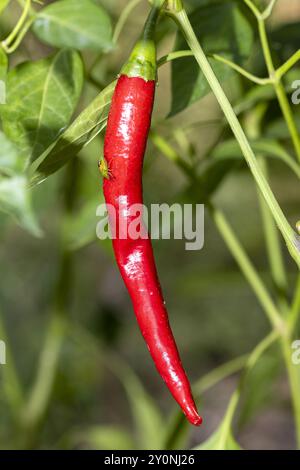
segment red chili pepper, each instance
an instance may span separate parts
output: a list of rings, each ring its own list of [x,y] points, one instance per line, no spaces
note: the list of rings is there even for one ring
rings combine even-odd
[[[158,371],[166,383],[170,391],[192,424],[200,425],[202,421],[193,399],[190,385],[182,365],[169,322],[158,278],[150,238],[133,240],[126,231],[127,239],[120,237],[119,217],[127,228],[135,217],[130,214],[130,207],[134,204],[142,204],[142,173],[143,161],[151,120],[156,82],[156,51],[153,34],[158,14],[157,9],[153,9],[146,23],[142,39],[136,45],[127,64],[123,67],[112,99],[104,145],[104,163],[100,162],[104,179],[104,192],[110,223],[114,220],[109,207],[113,207],[116,215],[116,237],[113,241],[114,253],[122,276],[131,298],[139,326]]]

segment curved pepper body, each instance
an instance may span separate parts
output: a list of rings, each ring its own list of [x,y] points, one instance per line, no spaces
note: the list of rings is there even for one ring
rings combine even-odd
[[[104,155],[110,176],[104,179],[104,194],[108,209],[109,219],[111,224],[116,222],[115,229],[116,237],[113,241],[114,253],[122,276],[131,298],[134,310],[139,326],[158,371],[164,380],[173,396],[180,406],[191,423],[195,425],[200,425],[202,420],[197,411],[192,395],[190,385],[182,365],[170,326],[158,278],[150,239],[147,237],[132,239],[127,231],[131,221],[136,218],[136,214],[131,214],[130,207],[135,204],[142,204],[142,175],[143,161],[151,120],[155,90],[155,80],[147,81],[140,77],[129,77],[121,74],[116,86],[109,115],[104,147]],[[121,230],[119,220],[127,232],[121,236]],[[110,204],[114,209],[115,214],[110,213]]]

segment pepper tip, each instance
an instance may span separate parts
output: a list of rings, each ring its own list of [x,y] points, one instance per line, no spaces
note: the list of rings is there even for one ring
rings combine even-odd
[[[195,426],[200,426],[202,424],[203,420],[201,416],[197,414],[192,416],[187,416],[187,417],[191,424],[193,424]]]
[[[186,416],[189,422],[194,425],[196,426],[200,426],[202,424],[203,420],[201,416],[198,413],[196,406],[195,405],[191,407],[188,407],[185,411]]]

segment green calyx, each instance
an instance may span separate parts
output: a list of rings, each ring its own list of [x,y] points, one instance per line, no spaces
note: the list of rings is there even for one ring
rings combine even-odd
[[[156,80],[157,71],[156,62],[156,46],[154,41],[140,39],[136,44],[133,50],[127,63],[123,67],[120,74],[126,75],[130,77],[141,77],[147,81]]]
[[[146,21],[142,35],[136,44],[128,60],[123,67],[120,74],[132,77],[140,77],[147,81],[156,80],[157,72],[156,55],[155,30],[160,10],[158,7],[153,7]]]

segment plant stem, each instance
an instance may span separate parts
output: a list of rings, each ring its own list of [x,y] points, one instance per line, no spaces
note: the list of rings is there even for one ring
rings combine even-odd
[[[277,331],[272,331],[256,346],[249,356],[244,370],[240,379],[240,383],[232,395],[225,416],[223,420],[223,445],[221,445],[221,449],[225,448],[226,439],[228,435],[231,430],[234,416],[237,409],[242,391],[245,385],[246,379],[248,374],[256,364],[267,349],[277,340],[279,336]]]
[[[298,237],[288,222],[260,168],[252,149],[228,99],[224,92],[207,59],[199,43],[190,23],[187,15],[184,9],[177,11],[166,10],[172,15],[171,16],[179,25],[200,67],[216,97],[238,142],[258,186],[287,244],[288,250],[300,269],[300,252],[298,248]]]
[[[265,241],[273,283],[275,287],[278,298],[279,307],[285,314],[288,310],[287,295],[287,278],[283,259],[278,231],[268,207],[266,206],[265,202],[260,193],[258,193],[262,220],[265,237]],[[261,167],[266,177],[268,177],[268,168],[267,163],[263,157],[258,156]]]
[[[16,38],[19,32],[22,28],[30,11],[31,5],[31,0],[26,0],[26,1],[23,8],[22,14],[13,30],[6,39],[2,41],[2,47],[6,50]]]
[[[283,260],[279,235],[271,213],[260,192],[257,191],[263,225],[266,246],[272,279],[278,299],[278,303],[281,311],[285,313],[289,312],[289,308],[287,300],[287,277]],[[260,137],[261,129],[261,121],[265,114],[266,106],[263,104],[255,106],[254,110],[249,112],[246,116],[245,122],[249,137],[252,139],[257,139]],[[263,155],[258,155],[257,158],[261,167],[261,169],[267,180],[269,181],[268,172],[268,165]]]
[[[223,213],[211,204],[209,206],[211,216],[224,240],[226,244],[236,261],[247,280],[251,286],[264,310],[272,326],[282,334],[285,332],[285,325],[278,310],[259,276],[236,236],[227,221]]]
[[[275,73],[277,78],[280,79],[300,60],[300,50],[299,50],[291,56],[284,64],[277,69]]]
[[[175,51],[168,54],[162,57],[158,60],[157,65],[159,67],[171,61],[179,59],[185,57],[189,57],[193,56],[193,55],[192,51],[188,50],[183,50],[181,51]]]
[[[189,178],[191,180],[195,180],[194,170],[186,161],[181,158],[179,154],[175,151],[173,147],[169,145],[167,141],[160,135],[156,132],[152,130],[150,133],[150,138],[153,143],[156,147],[159,150],[171,161],[176,164],[177,167],[181,168],[184,172]]]
[[[258,21],[260,38],[266,63],[270,77],[277,77],[273,85],[284,117],[286,122],[299,160],[300,160],[300,139],[298,131],[290,105],[286,95],[284,87],[281,81],[280,74],[276,74],[273,63],[265,25],[265,21],[262,16]],[[293,407],[296,430],[296,439],[298,448],[300,448],[300,375],[296,366],[292,363],[290,339],[290,334],[289,334],[281,338],[283,354],[287,370]],[[290,313],[289,322],[290,333],[294,326],[294,322],[297,322],[298,312],[294,313],[293,308]],[[287,70],[286,63],[284,65],[283,71]],[[296,300],[298,293],[298,287],[297,285],[296,294]],[[293,57],[291,61],[288,66],[292,63]]]
[[[221,56],[217,54],[212,54],[212,58],[218,61],[227,65],[234,70],[251,81],[257,84],[262,85],[266,85],[271,84],[275,81],[269,77],[270,78],[261,78],[254,75],[247,71],[243,68],[236,64],[232,61]]]
[[[292,363],[291,350],[291,342],[289,337],[285,337],[287,338],[282,338],[282,348],[287,370],[290,387],[292,402],[294,412],[294,416],[296,431],[296,440],[298,449],[300,449],[300,380],[299,365],[295,365]]]
[[[196,396],[200,396],[207,391],[229,376],[234,374],[238,372],[245,367],[250,355],[246,354],[219,366],[210,372],[209,372],[193,385],[193,389]]]
[[[289,130],[296,153],[299,160],[300,160],[300,139],[297,127],[294,118],[283,84],[282,84],[280,76],[276,73],[273,62],[269,43],[267,35],[265,21],[264,17],[260,15],[257,17],[260,40],[261,42],[263,53],[270,78],[273,80],[273,84],[278,100],[280,106],[287,125]]]
[[[10,45],[11,46],[5,48],[5,51],[7,54],[11,54],[12,53],[18,48],[22,41],[24,37],[30,28],[34,20],[32,18],[27,21],[14,42],[14,43]]]
[[[241,394],[245,385],[247,375],[250,371],[256,364],[265,351],[278,339],[278,332],[272,331],[257,345],[249,356],[245,366],[245,368],[241,376],[238,387],[236,388],[231,397],[224,416],[220,426],[220,433],[217,446],[218,450],[226,450],[226,446],[228,439],[231,435],[232,431],[233,420],[240,400]]]
[[[270,2],[261,15],[264,20],[268,19],[270,17],[277,2],[277,0],[270,0]]]
[[[132,11],[141,1],[142,0],[132,0],[128,2],[126,6],[123,10],[114,29],[113,40],[114,43],[117,43],[121,32],[126,22]]]

